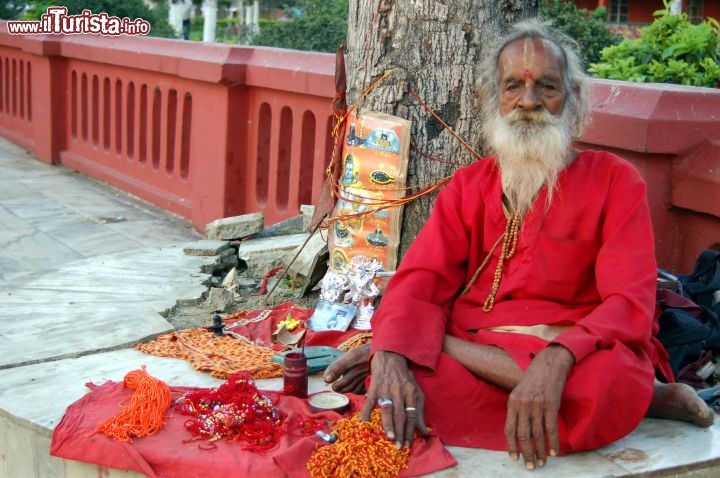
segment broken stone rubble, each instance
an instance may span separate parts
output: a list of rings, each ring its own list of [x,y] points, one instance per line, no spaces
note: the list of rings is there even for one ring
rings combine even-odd
[[[210,288],[208,296],[203,305],[204,309],[210,312],[223,312],[229,309],[233,305],[235,298],[232,290],[224,288]]]
[[[283,257],[300,247],[306,240],[309,235],[306,233],[272,237],[243,241],[239,244],[238,251],[238,256],[240,260],[245,262],[246,267],[247,276],[254,279],[260,280],[270,271],[275,268],[284,264]]]
[[[219,254],[225,250],[230,249],[230,245],[227,241],[215,240],[200,240],[183,248],[184,255],[195,256],[214,256]]]
[[[206,311],[226,311],[231,308],[239,293],[247,294],[256,290],[263,278],[272,270],[280,266],[288,267],[293,258],[299,251],[310,235],[305,231],[310,221],[313,211],[313,206],[301,206],[302,214],[277,223],[265,228],[263,223],[264,218],[261,212],[215,220],[206,226],[206,238],[185,247],[184,251],[186,255],[214,256],[214,261],[204,267],[202,272],[212,274],[209,284],[209,289],[202,307]],[[293,271],[293,277],[297,277],[297,265]]]

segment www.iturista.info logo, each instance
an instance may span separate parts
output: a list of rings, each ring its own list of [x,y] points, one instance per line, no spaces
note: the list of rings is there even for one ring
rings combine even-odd
[[[80,15],[68,15],[66,6],[53,6],[47,8],[46,14],[41,15],[40,21],[7,21],[8,33],[18,35],[45,34],[80,34],[121,35],[145,35],[149,34],[151,27],[150,23],[142,19],[131,20],[126,17],[122,19],[116,16],[110,16],[106,13],[94,14],[89,10],[84,10]]]

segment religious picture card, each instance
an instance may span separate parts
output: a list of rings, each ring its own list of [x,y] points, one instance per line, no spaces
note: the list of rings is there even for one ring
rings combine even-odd
[[[314,312],[307,324],[311,331],[326,331],[330,330],[337,331],[346,331],[349,327],[356,314],[356,307],[351,304],[345,304],[323,300],[319,300]]]
[[[330,269],[338,271],[346,269],[357,255],[368,260],[375,259],[380,262],[382,270],[389,271],[396,269],[402,212],[402,206],[397,204],[397,200],[405,196],[405,184],[409,152],[410,130],[411,122],[396,116],[368,111],[348,115],[342,154],[341,174],[339,180],[339,195],[333,216],[337,218],[329,228],[328,245],[330,256]]]

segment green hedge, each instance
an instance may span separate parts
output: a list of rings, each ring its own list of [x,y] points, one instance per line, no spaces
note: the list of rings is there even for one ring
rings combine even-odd
[[[655,19],[653,23],[639,31],[640,37],[634,40],[625,40],[618,45],[603,50],[599,61],[591,65],[590,72],[596,77],[637,82],[670,83],[694,86],[716,87],[720,86],[720,26],[717,21],[711,18],[700,24],[693,25],[685,13],[678,16],[671,15],[666,0],[665,8],[654,13]]]
[[[295,2],[299,12],[285,20],[267,20],[260,23],[260,32],[251,39],[252,44],[257,45],[272,46],[310,51],[335,52],[340,44],[345,42],[347,31],[348,0],[305,0]]]

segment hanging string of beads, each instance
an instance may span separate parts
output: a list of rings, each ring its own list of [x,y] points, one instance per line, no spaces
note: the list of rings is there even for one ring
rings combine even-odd
[[[508,220],[503,237],[502,247],[494,275],[492,286],[483,306],[483,311],[489,312],[493,309],[495,301],[495,297],[501,282],[504,262],[513,256],[517,248],[518,236],[521,224],[521,215],[516,211]]]
[[[308,460],[307,468],[312,478],[348,477],[359,478],[395,478],[399,476],[400,471],[408,467],[410,452],[408,446],[397,449],[394,443],[387,438],[382,426],[381,413],[379,409],[374,409],[368,422],[361,421],[358,414],[338,420],[334,425],[332,430],[338,437],[335,443],[317,448]]]
[[[134,391],[129,403],[119,414],[109,418],[97,427],[94,431],[102,433],[109,437],[119,441],[131,442],[133,437],[139,438],[155,434],[164,426],[164,419],[165,413],[170,406],[171,400],[170,390],[166,383],[149,375],[143,365],[142,369],[128,372],[124,378],[124,386]]]
[[[421,190],[416,193],[409,194],[401,198],[379,200],[368,197],[362,197],[362,204],[368,207],[366,210],[360,212],[341,215],[328,218],[322,227],[327,228],[337,221],[346,221],[352,219],[360,219],[374,214],[385,209],[406,204],[417,198],[436,190],[440,188],[449,182],[450,177],[448,176]],[[350,203],[359,203],[358,197],[347,197],[340,194],[336,196]]]

